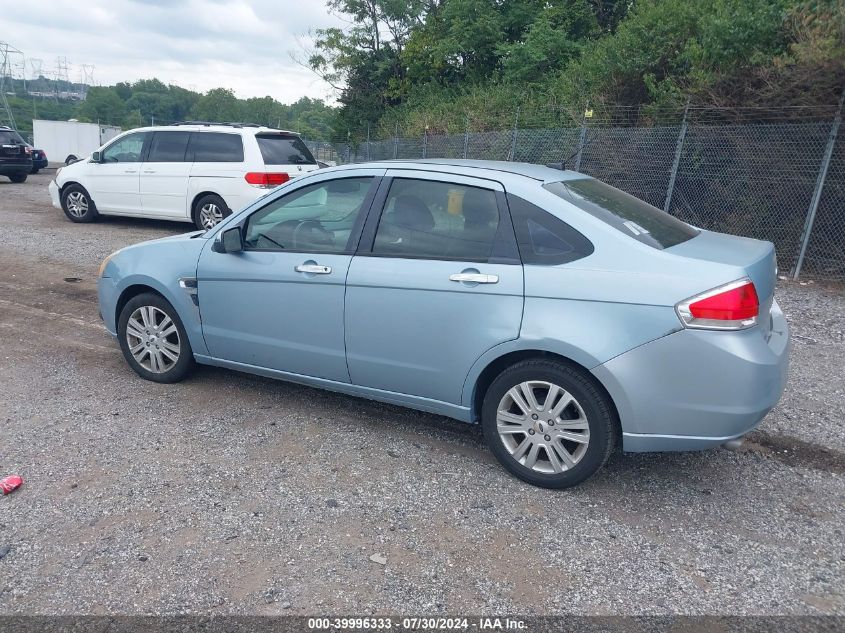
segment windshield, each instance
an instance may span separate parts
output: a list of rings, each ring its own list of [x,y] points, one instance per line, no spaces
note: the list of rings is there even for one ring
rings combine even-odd
[[[305,164],[314,165],[316,161],[303,141],[296,136],[277,134],[255,135],[265,164],[270,165]]]
[[[544,188],[636,240],[660,250],[685,242],[700,232],[684,222],[633,196],[595,179],[579,179],[543,184]]]

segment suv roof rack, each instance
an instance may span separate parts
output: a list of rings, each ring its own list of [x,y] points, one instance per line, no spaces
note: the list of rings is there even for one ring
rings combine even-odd
[[[225,126],[237,128],[250,127],[262,127],[259,125],[254,123],[240,122],[222,122],[200,121],[182,121],[170,124],[171,126],[190,125],[213,126]]]

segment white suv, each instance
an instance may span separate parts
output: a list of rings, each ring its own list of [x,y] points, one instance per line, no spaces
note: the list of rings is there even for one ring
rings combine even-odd
[[[232,212],[247,205],[271,189],[301,174],[318,169],[318,164],[300,137],[291,132],[245,124],[218,124],[199,122],[188,122],[173,125],[134,129],[117,136],[87,158],[59,169],[49,187],[52,202],[73,222],[92,222],[98,214],[129,216],[192,222],[200,229],[209,229]]]

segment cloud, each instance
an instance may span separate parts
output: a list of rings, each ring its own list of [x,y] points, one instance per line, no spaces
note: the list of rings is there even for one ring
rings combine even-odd
[[[95,83],[102,85],[153,77],[203,92],[216,87],[232,88],[239,97],[268,96],[289,103],[303,96],[326,98],[331,96],[330,87],[291,59],[291,53],[300,52],[300,42],[309,43],[308,31],[343,24],[337,17],[330,15],[323,0],[85,0],[54,0],[48,3],[12,3],[3,10],[4,38],[28,57],[42,59],[45,74],[55,67],[57,57],[66,57],[70,64],[70,80],[81,80],[81,64],[95,64]]]

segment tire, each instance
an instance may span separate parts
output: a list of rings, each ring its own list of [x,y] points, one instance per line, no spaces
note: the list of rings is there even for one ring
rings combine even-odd
[[[193,220],[197,228],[201,230],[208,230],[217,224],[232,213],[222,198],[215,194],[206,194],[198,199],[194,205],[193,216]]]
[[[178,314],[171,304],[158,294],[144,293],[132,298],[124,307],[119,315],[117,328],[119,344],[127,362],[138,375],[147,380],[160,383],[175,383],[185,378],[195,366],[192,350],[184,327]],[[170,344],[168,348],[162,342]]]
[[[40,168],[33,167],[30,171],[30,174],[34,175],[39,173],[40,169]]]
[[[20,184],[26,181],[28,174],[26,173],[15,173],[17,174],[12,174],[8,176],[11,182]]]
[[[519,362],[502,372],[489,387],[483,400],[481,421],[485,439],[490,449],[505,469],[517,477],[535,486],[557,489],[572,487],[586,480],[602,467],[613,450],[618,422],[614,407],[607,396],[586,372],[562,363],[538,359]],[[536,407],[532,407],[523,387],[527,382]],[[504,433],[500,433],[498,419],[500,411],[504,411],[503,420]],[[534,413],[516,415],[527,406]],[[556,386],[563,391],[553,392],[548,385]],[[550,392],[554,394],[548,406],[546,400]],[[533,467],[529,467],[532,455],[536,462]],[[564,391],[574,400],[567,399],[565,405]],[[522,396],[522,405],[513,396]]]
[[[66,216],[70,221],[78,223],[84,223],[93,222],[98,216],[96,206],[85,188],[76,183],[65,186],[60,195],[61,206]]]
[[[74,163],[78,161],[78,158],[74,155],[70,154],[67,158],[66,156],[65,165],[67,166]]]

